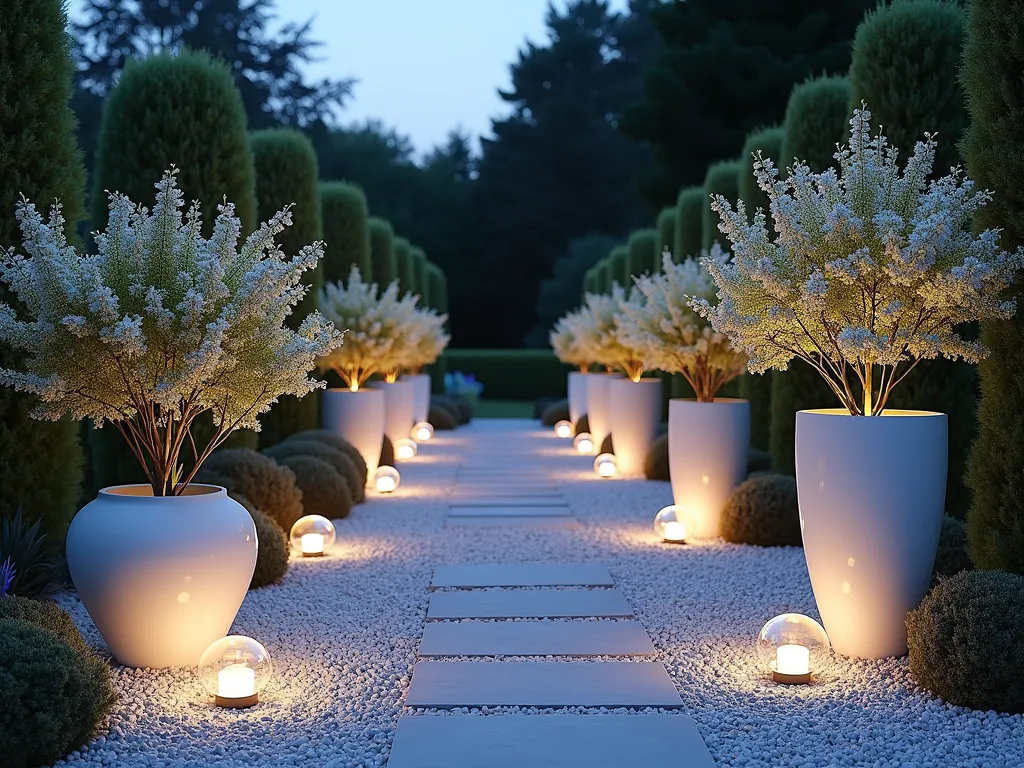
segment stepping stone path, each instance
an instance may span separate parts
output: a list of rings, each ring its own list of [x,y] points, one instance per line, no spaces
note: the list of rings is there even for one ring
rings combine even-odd
[[[407,697],[406,707],[446,709],[506,706],[533,707],[680,708],[683,704],[663,664],[640,659],[655,655],[656,649],[607,569],[601,563],[511,563],[436,566],[433,576],[426,624]],[[692,720],[682,713],[614,715],[406,715],[399,720],[387,768],[609,768],[633,765],[649,768],[710,768],[715,765]],[[451,495],[446,526],[542,528],[576,523],[570,507],[547,470],[553,458],[521,448],[541,444],[538,433],[494,427],[475,434]],[[632,657],[637,660],[606,660],[602,657]],[[519,660],[535,656],[545,660]]]

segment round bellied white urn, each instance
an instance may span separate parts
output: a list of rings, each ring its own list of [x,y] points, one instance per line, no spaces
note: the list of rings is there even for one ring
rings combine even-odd
[[[428,420],[432,382],[430,374],[403,374],[399,380],[413,383],[413,424],[424,422]],[[407,433],[404,437],[408,437]]]
[[[366,464],[368,478],[372,477],[379,463],[385,428],[385,392],[379,389],[362,388],[356,391],[332,388],[325,391],[322,397],[321,423],[323,427],[351,443],[360,453]]]
[[[821,409],[796,413],[796,476],[804,551],[815,600],[835,652],[855,658],[875,659],[898,656],[907,653],[906,614],[917,607],[930,586],[944,510],[947,467],[947,415],[920,411],[887,410],[877,416],[852,416],[844,409]]]
[[[622,374],[616,373],[589,373],[586,377],[586,383],[587,413],[590,433],[595,452],[599,452],[601,446],[607,436],[611,434],[609,408],[609,386],[611,381],[622,378]]]
[[[570,420],[574,427],[583,415],[587,415],[587,379],[592,374],[579,371],[572,371],[567,374],[567,389]]]
[[[153,497],[149,484],[106,487],[73,518],[66,541],[68,567],[78,595],[115,659],[124,666],[139,668],[194,667],[207,645],[227,634],[247,592],[257,558],[257,535],[251,515],[220,486],[189,484],[180,496]]]
[[[690,538],[714,538],[719,536],[721,512],[731,493],[746,478],[750,443],[750,419],[749,402],[741,399],[717,398],[712,402],[699,402],[695,399],[673,399],[669,401],[668,441],[669,445],[669,468],[674,504],[691,512],[694,522],[694,530]]]
[[[646,378],[636,382],[624,377],[609,381],[608,406],[609,423],[618,475],[625,477],[643,477],[646,457],[656,437],[661,423],[662,403],[662,381],[656,378]]]

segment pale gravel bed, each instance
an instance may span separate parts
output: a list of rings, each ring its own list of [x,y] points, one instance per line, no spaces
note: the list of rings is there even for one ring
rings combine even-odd
[[[684,703],[719,766],[1024,766],[1024,718],[950,707],[914,686],[905,659],[862,663],[835,658],[812,687],[773,686],[757,664],[752,641],[764,621],[785,610],[816,614],[801,550],[794,548],[766,549],[720,544],[678,546],[657,543],[651,525],[654,513],[672,499],[667,483],[597,479],[587,458],[573,455],[570,442],[541,429],[509,435],[509,445],[529,446],[564,491],[581,526],[567,529],[443,528],[447,496],[472,436],[526,428],[527,423],[483,422],[438,435],[413,461],[400,465],[402,484],[393,496],[371,498],[338,525],[339,545],[329,559],[294,562],[282,584],[249,592],[232,630],[263,641],[274,659],[274,678],[257,706],[248,710],[215,709],[191,670],[154,671],[113,668],[120,699],[99,740],[57,765],[224,767],[267,765],[361,768],[384,766],[404,701],[424,621],[433,566],[444,563],[590,561],[605,563],[648,631]],[[92,643],[103,646],[84,610],[70,595],[62,600]],[[592,714],[609,710],[580,708],[545,710],[513,707],[482,710],[529,715],[565,712]],[[440,715],[482,713],[463,709],[453,713],[415,710]],[[491,441],[471,453],[495,450]],[[643,710],[613,710],[626,717]]]

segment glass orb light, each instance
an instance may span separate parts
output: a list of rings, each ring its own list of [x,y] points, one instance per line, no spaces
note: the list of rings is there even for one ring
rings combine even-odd
[[[408,460],[414,458],[417,452],[417,444],[412,438],[401,438],[396,440],[393,447],[395,458],[399,460]]]
[[[400,474],[397,469],[391,466],[379,466],[374,474],[374,488],[380,493],[390,493],[397,489],[400,483]]]
[[[317,515],[308,515],[301,518],[294,523],[290,531],[290,540],[292,547],[299,551],[303,557],[316,557],[323,556],[333,547],[336,537],[336,532],[332,522],[323,516]]]
[[[254,639],[239,635],[229,635],[214,642],[205,650],[199,662],[198,674],[202,685],[214,697],[216,706],[232,708],[244,708],[258,704],[258,695],[270,679],[272,672],[271,658],[266,648]]]
[[[693,534],[696,527],[696,517],[687,509],[677,505],[671,505],[665,507],[658,512],[654,521],[654,530],[663,541],[673,543],[685,543],[688,536]]]
[[[416,442],[424,442],[430,440],[434,434],[434,427],[428,422],[418,422],[412,427],[411,436]]]
[[[574,446],[581,455],[588,455],[593,453],[594,449],[594,444],[592,436],[586,432],[581,432],[574,438]]]
[[[573,430],[573,424],[567,420],[561,420],[556,423],[554,427],[556,435],[560,438],[568,438],[572,436]]]
[[[816,620],[801,614],[787,613],[776,617],[767,622],[759,633],[757,643],[758,654],[762,662],[771,670],[773,680],[778,683],[789,684],[805,684],[810,682],[811,674],[820,667],[831,646],[825,629]]]
[[[597,456],[594,462],[594,470],[601,478],[613,478],[617,473],[617,467],[615,457],[612,453],[604,453]]]

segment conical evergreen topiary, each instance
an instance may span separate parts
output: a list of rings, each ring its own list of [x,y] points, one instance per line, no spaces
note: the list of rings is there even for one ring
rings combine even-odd
[[[427,282],[427,269],[428,261],[425,253],[421,248],[413,246],[410,255],[412,260],[413,272],[414,277],[413,282],[416,288],[415,292],[423,297],[422,303],[426,303],[426,299],[429,289]]]
[[[15,205],[22,195],[41,204],[61,200],[69,235],[82,217],[84,174],[81,154],[74,139],[75,119],[67,103],[71,97],[73,68],[64,4],[59,0],[4,0],[0,5],[0,211],[0,249],[14,247],[21,252],[21,234],[15,216]],[[69,522],[78,508],[83,461],[78,422],[40,422],[29,417],[37,399],[3,386],[0,397],[0,515],[13,515],[20,505],[28,519],[38,519],[52,541],[62,542]],[[0,345],[0,368],[20,368],[19,362],[12,350]],[[11,304],[15,297],[2,288],[0,299]]]
[[[396,266],[396,275],[399,282],[399,292],[401,296],[407,293],[416,293],[415,272],[413,261],[411,244],[405,237],[397,237],[394,242],[394,250]]]
[[[397,265],[394,247],[395,237],[393,229],[386,220],[375,217],[370,217],[369,224],[373,281],[377,283],[383,291],[397,276]]]
[[[675,207],[664,208],[659,214],[656,222],[657,236],[656,250],[659,267],[661,263],[661,255],[665,249],[672,252],[675,247],[677,214]]]
[[[702,220],[702,231],[701,248],[710,249],[715,241],[725,243],[725,239],[718,229],[719,216],[710,208],[710,195],[722,195],[727,199],[734,202],[738,197],[738,177],[742,164],[739,159],[716,162],[708,168],[704,184],[705,195],[701,206]]]
[[[285,206],[292,205],[293,224],[281,234],[278,242],[285,253],[290,255],[298,253],[302,247],[322,239],[321,207],[319,197],[317,160],[312,144],[304,134],[292,129],[270,129],[252,133],[251,140],[256,172],[256,185],[260,220],[265,220]],[[302,398],[286,395],[261,418],[260,447],[275,445],[292,434],[319,427],[318,398],[315,392]],[[308,291],[289,319],[289,327],[297,328],[305,316],[316,308],[317,295],[323,284],[322,265],[304,275]]]
[[[628,292],[633,286],[633,277],[645,274],[653,274],[660,271],[660,256],[657,250],[658,232],[654,229],[646,229],[633,232],[630,236],[627,243],[627,264],[628,278],[625,286]]]
[[[609,274],[611,282],[606,292],[611,292],[611,285],[616,283],[621,286],[627,286],[629,282],[628,257],[628,246],[617,246],[610,251],[609,260]]]
[[[675,239],[673,251],[673,260],[677,263],[682,263],[686,258],[697,257],[701,251],[703,235],[703,209],[708,200],[704,187],[685,187],[679,194],[676,206],[676,218]]]
[[[1019,43],[1020,30],[1024,24],[1024,7],[1012,0],[972,0],[968,14],[966,43],[960,77],[966,92],[971,122],[961,146],[967,170],[979,187],[993,190],[993,200],[977,214],[977,227],[1001,227],[1001,247],[1010,250],[1024,245],[1024,102],[1020,97],[1020,72],[1024,70],[1024,50]],[[978,406],[978,432],[968,463],[968,482],[974,495],[967,521],[970,555],[977,568],[998,569],[1024,574],[1024,450],[1024,376],[1024,308],[1018,299],[1018,313],[1012,320],[988,323],[982,325],[981,338],[991,355],[979,365],[981,397]],[[1019,278],[1011,294],[1024,296],[1024,278]]]
[[[321,182],[319,188],[325,255],[323,262],[323,282],[328,283],[346,282],[352,266],[358,267],[363,278],[367,282],[374,280],[371,258],[370,232],[367,202],[363,191],[356,185],[339,181]]]

